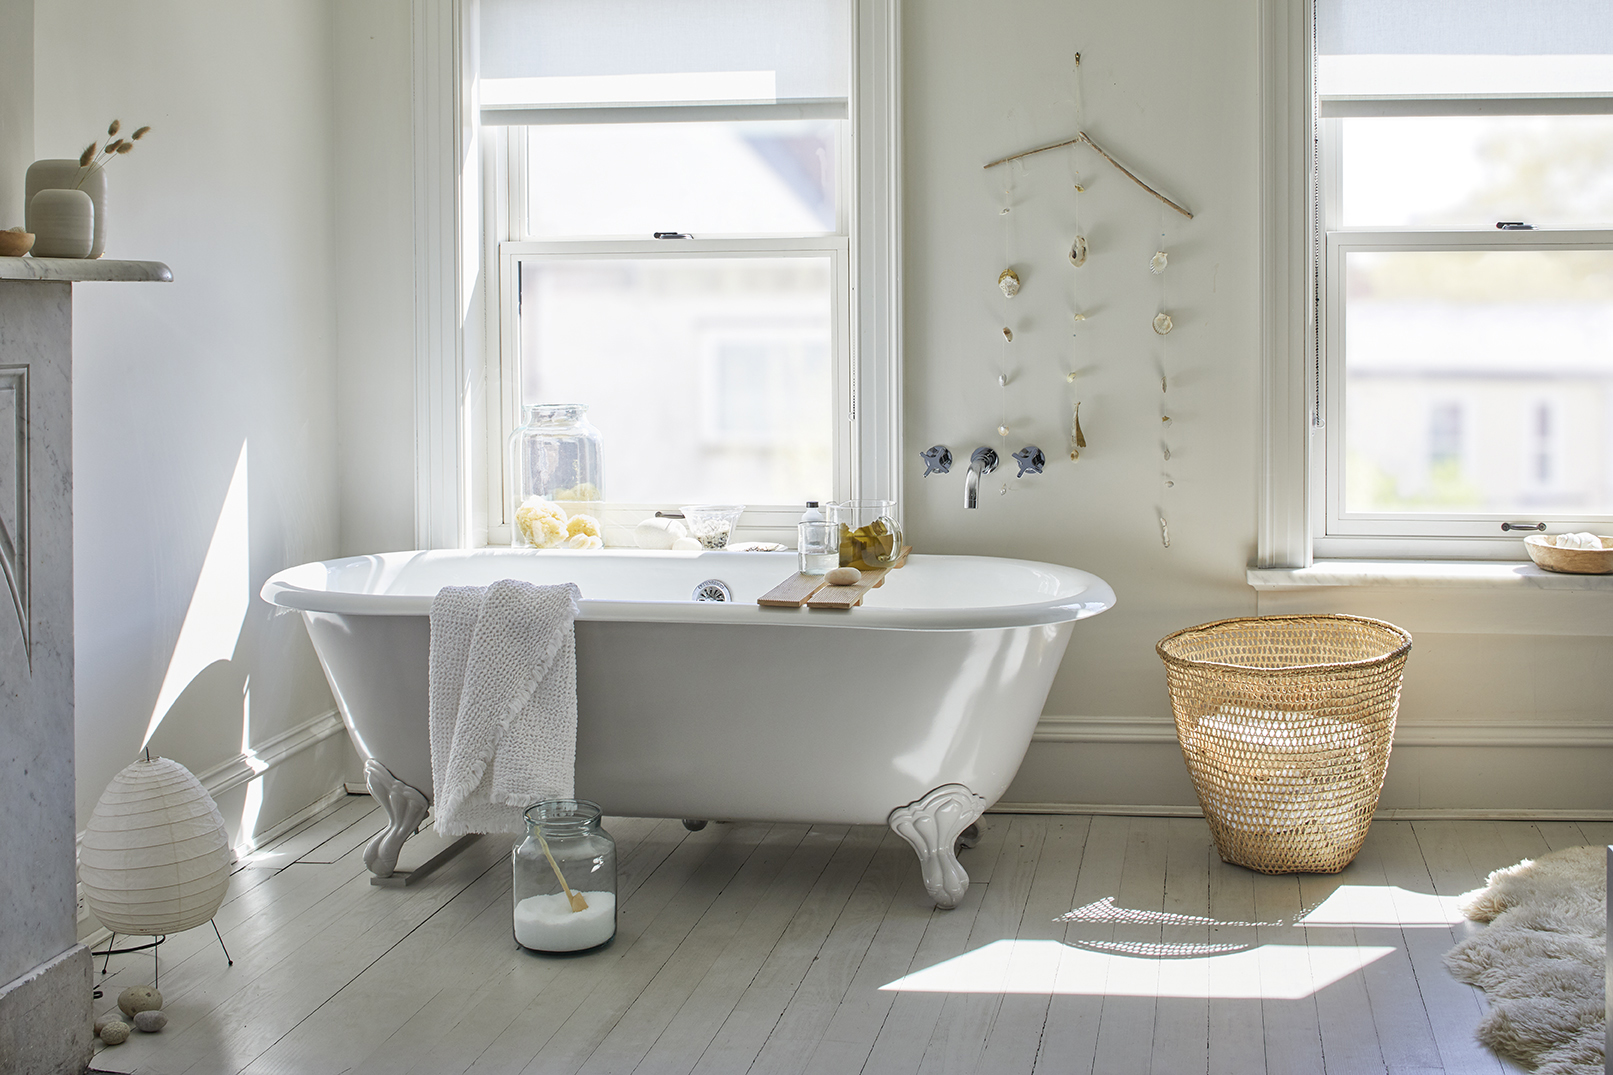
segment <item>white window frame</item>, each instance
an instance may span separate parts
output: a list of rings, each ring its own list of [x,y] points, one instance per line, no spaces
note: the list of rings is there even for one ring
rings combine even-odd
[[[504,327],[497,302],[502,252],[485,239],[481,205],[498,215],[497,186],[509,163],[481,133],[476,68],[479,0],[412,0],[414,65],[416,470],[416,538],[419,549],[478,547],[496,539],[500,520],[491,516],[503,500],[489,495],[499,484],[488,471],[489,448],[509,390],[489,369],[497,369]],[[848,214],[848,236],[843,241],[849,392],[845,444],[847,484],[833,495],[901,500],[901,417],[900,0],[851,0],[850,135],[840,196]]]
[[[500,243],[499,355],[489,355],[489,383],[497,382],[499,422],[488,422],[490,460],[501,460],[509,435],[520,423],[519,263],[524,261],[629,258],[642,259],[689,260],[738,256],[828,258],[831,272],[831,352],[835,415],[849,416],[854,399],[850,339],[849,238],[841,234],[780,239],[732,238],[662,240],[510,241]],[[796,504],[748,505],[735,538],[793,543],[802,507]],[[608,545],[631,545],[634,525],[657,512],[677,512],[679,505],[673,502],[639,503],[606,500],[598,509]],[[488,465],[488,544],[509,544],[509,484],[502,466]],[[855,486],[851,420],[837,420],[832,447],[834,499],[844,499]]]
[[[1325,234],[1322,309],[1323,449],[1313,455],[1310,486],[1316,554],[1321,557],[1521,559],[1521,531],[1502,532],[1500,524],[1547,521],[1552,532],[1606,527],[1606,517],[1566,515],[1560,512],[1533,514],[1454,513],[1420,518],[1409,513],[1351,513],[1346,510],[1342,469],[1329,463],[1344,458],[1345,394],[1344,260],[1353,252],[1441,252],[1471,250],[1560,251],[1613,249],[1613,229],[1540,229],[1529,231],[1459,229],[1336,229]]]
[[[1340,475],[1328,473],[1328,459],[1342,452],[1343,419],[1342,258],[1351,250],[1556,249],[1606,249],[1613,245],[1613,230],[1539,228],[1531,231],[1338,228],[1337,176],[1322,177],[1321,168],[1338,162],[1336,119],[1348,116],[1613,113],[1613,99],[1605,95],[1557,96],[1547,108],[1540,97],[1314,98],[1313,0],[1267,0],[1262,6],[1262,462],[1255,568],[1308,568],[1318,558],[1523,560],[1522,534],[1500,532],[1500,522],[1535,521],[1500,515],[1451,518],[1435,527],[1409,520],[1343,513]],[[1569,519],[1546,515],[1554,532]]]

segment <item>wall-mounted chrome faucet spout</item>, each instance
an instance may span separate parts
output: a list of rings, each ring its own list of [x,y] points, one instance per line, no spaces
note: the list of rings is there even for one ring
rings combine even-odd
[[[968,472],[965,479],[965,509],[973,509],[978,507],[978,486],[980,477],[995,470],[998,464],[998,454],[990,447],[983,446],[976,449],[972,454]]]

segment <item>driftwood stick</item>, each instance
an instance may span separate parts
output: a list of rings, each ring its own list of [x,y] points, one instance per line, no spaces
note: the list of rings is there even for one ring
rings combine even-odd
[[[1078,138],[1138,185],[1173,209],[1189,219],[1193,219],[1193,214],[1143,181],[1116,160],[1085,133],[1081,132]]]
[[[1189,219],[1194,218],[1192,213],[1142,180],[1113,157],[1084,132],[1078,132],[1077,136],[1067,140],[1033,149],[993,161],[983,166],[988,169],[998,165],[1050,150],[1080,143],[1086,144],[1113,166],[1153,196]]]
[[[1073,138],[1033,149],[987,163],[983,168],[988,169],[1012,161],[1050,150],[1060,148],[1082,142],[1086,136],[1082,133]]]

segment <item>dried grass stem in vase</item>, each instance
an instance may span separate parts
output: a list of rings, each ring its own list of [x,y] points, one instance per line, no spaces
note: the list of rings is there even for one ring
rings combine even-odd
[[[153,129],[148,125],[136,129],[128,139],[117,137],[121,129],[121,122],[114,118],[107,130],[107,140],[103,145],[99,140],[91,143],[83,152],[78,161],[80,168],[85,169],[74,189],[81,189],[84,183],[95,170],[102,169],[113,157],[130,153],[134,147],[134,143],[144,138]]]

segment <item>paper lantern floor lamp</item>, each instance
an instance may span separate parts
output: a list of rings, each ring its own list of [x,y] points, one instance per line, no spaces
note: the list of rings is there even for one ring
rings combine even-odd
[[[79,874],[88,907],[115,938],[118,933],[156,937],[151,944],[118,951],[109,946],[106,955],[149,948],[154,951],[164,936],[211,922],[228,889],[232,854],[224,823],[216,804],[201,783],[182,765],[170,759],[146,757],[124,768],[102,793],[85,831],[79,853]]]

